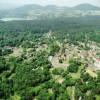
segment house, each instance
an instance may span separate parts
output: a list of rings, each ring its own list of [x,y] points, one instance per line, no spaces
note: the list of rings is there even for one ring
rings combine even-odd
[[[94,58],[94,65],[96,68],[96,70],[100,70],[100,58]]]

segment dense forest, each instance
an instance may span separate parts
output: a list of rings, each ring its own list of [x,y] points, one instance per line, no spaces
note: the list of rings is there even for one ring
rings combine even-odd
[[[59,66],[55,67],[52,63],[48,58],[52,57],[56,57],[59,53],[61,50],[62,54],[65,52],[65,44],[69,45],[68,50],[74,45],[74,47],[78,46],[80,51],[81,50],[85,50],[87,52],[92,49],[86,44],[91,43],[89,44],[95,43],[98,48],[100,49],[100,17],[94,16],[85,16],[87,17],[73,18],[62,18],[46,19],[27,21],[12,21],[6,22],[0,21],[0,100],[100,100],[100,71],[98,70],[95,71],[96,76],[94,76],[89,73],[85,70],[89,67],[89,63],[87,59],[83,61],[82,61],[78,58],[71,57],[68,62],[68,66],[66,65],[63,69]],[[60,58],[59,61],[59,65],[67,62]],[[100,58],[100,51],[96,52]],[[80,43],[84,43],[86,45],[80,45]],[[70,50],[67,52],[69,53],[71,51]]]

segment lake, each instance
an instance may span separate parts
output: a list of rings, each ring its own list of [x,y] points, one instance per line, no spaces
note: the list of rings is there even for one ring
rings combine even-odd
[[[26,18],[1,18],[0,20],[3,21],[14,21],[27,20],[32,20],[34,19]]]

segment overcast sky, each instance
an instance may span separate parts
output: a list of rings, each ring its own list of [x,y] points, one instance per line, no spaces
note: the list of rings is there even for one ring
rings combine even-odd
[[[78,4],[85,3],[89,3],[95,5],[100,6],[100,0],[0,0],[0,8],[4,8],[11,7],[9,8],[19,6],[27,4],[34,4],[47,5],[51,5],[52,4],[62,6],[74,6]]]

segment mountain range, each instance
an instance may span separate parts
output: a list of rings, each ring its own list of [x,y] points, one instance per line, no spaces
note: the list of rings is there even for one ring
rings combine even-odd
[[[48,17],[53,18],[51,17],[65,16],[70,17],[75,16],[75,17],[79,16],[92,15],[100,15],[100,7],[95,6],[90,4],[81,4],[73,7],[69,7],[63,6],[65,7],[61,7],[54,5],[43,6],[32,4],[30,5],[25,5],[21,7],[13,9],[7,10],[1,10],[0,13],[0,18],[8,17],[12,17],[25,18],[29,18],[34,19],[32,18],[36,19],[34,18]]]

